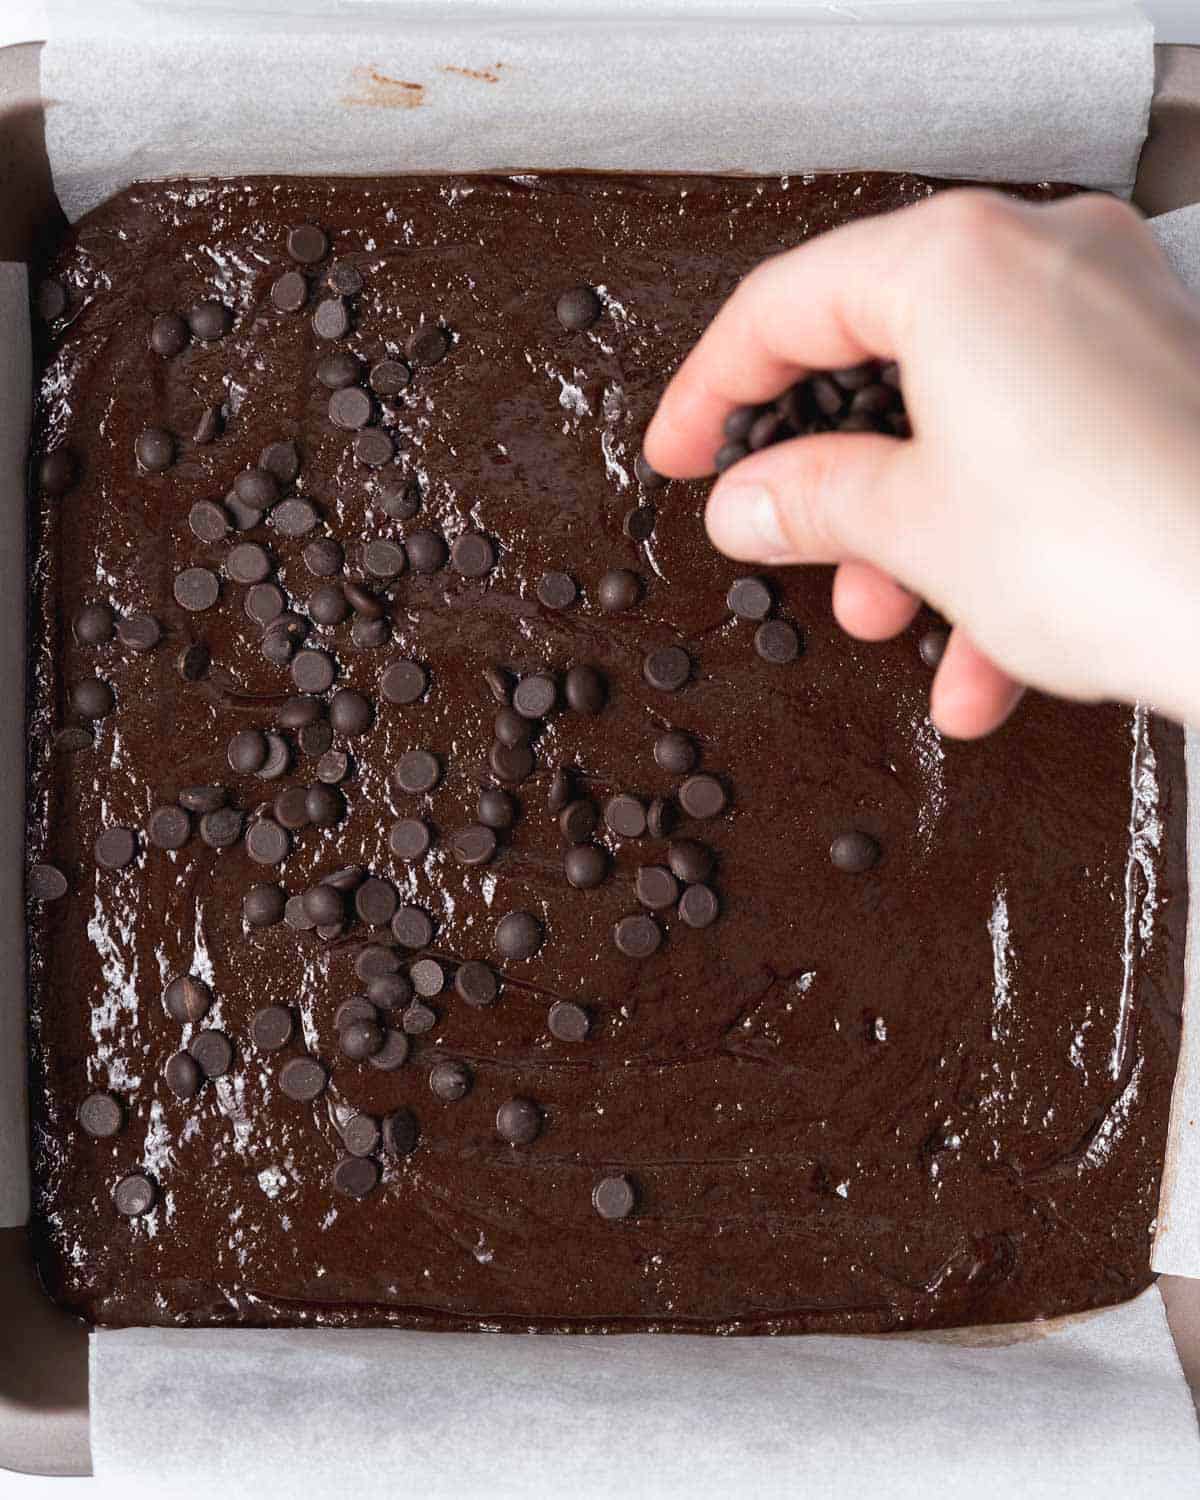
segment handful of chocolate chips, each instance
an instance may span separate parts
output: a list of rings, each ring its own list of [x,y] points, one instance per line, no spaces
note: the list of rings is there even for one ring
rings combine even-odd
[[[718,472],[724,471],[754,451],[788,439],[825,432],[877,432],[903,438],[911,437],[911,428],[904,406],[898,366],[893,362],[868,361],[855,366],[827,372],[816,372],[791,385],[781,396],[769,402],[736,407],[723,424],[725,440],[713,459]]]

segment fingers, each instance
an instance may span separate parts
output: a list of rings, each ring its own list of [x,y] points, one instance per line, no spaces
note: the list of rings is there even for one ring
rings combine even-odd
[[[1023,687],[977,649],[961,627],[956,627],[951,634],[931,688],[930,711],[935,727],[947,737],[966,739],[981,737],[999,727],[1014,709],[1024,691]]]
[[[938,219],[947,217],[947,200],[980,202],[1003,207],[990,211],[1017,214],[1022,210],[993,193],[965,189],[888,215],[844,225],[764,262],[743,279],[674,376],[644,437],[647,461],[660,472],[683,479],[712,472],[714,455],[722,440],[722,422],[734,406],[772,399],[811,368],[835,369],[855,364],[866,358],[898,356],[915,291],[915,268],[924,248],[936,241]]]
[[[846,561],[838,568],[833,585],[833,612],[838,623],[847,633],[862,640],[879,641],[892,638],[909,626],[920,608],[920,600],[888,575],[871,564],[857,561]]]

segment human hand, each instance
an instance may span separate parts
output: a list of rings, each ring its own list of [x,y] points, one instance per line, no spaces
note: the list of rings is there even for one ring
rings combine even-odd
[[[659,472],[682,479],[711,473],[725,418],[735,406],[770,400],[810,370],[843,368],[873,358],[899,361],[912,441],[865,433],[831,433],[792,439],[749,455],[719,477],[708,503],[707,526],[715,544],[734,558],[770,564],[837,563],[832,604],[842,628],[864,639],[886,639],[907,627],[924,597],[955,624],[931,691],[931,715],[942,732],[963,738],[986,733],[1004,721],[1026,684],[1076,699],[1142,699],[1179,718],[1200,721],[1200,678],[1193,665],[1200,625],[1200,309],[1174,276],[1137,214],[1111,197],[1088,195],[1032,207],[988,191],[964,188],[889,215],[849,224],[765,262],[744,279],[672,379],[645,437],[646,460]]]

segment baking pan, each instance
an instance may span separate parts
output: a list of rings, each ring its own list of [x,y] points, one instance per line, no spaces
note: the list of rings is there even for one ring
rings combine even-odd
[[[46,1297],[38,1281],[25,1228],[0,1229],[0,1324],[6,1335],[0,1342],[0,1468],[45,1475],[88,1475],[91,1471],[88,1400],[88,1335],[85,1325],[61,1311]],[[38,44],[0,49],[0,226],[0,260],[28,261],[55,238],[64,222],[52,191],[44,146]],[[1156,48],[1156,89],[1149,136],[1142,158],[1135,193],[1135,202],[1150,216],[1200,200],[1200,47],[1162,46]],[[1165,1276],[1160,1284],[1194,1394],[1200,1399],[1200,1282]]]

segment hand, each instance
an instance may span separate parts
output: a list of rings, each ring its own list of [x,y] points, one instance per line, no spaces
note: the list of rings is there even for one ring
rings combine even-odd
[[[846,367],[874,357],[899,361],[913,439],[838,432],[794,439],[753,453],[720,476],[707,505],[711,540],[731,557],[768,564],[837,563],[832,604],[842,628],[864,639],[886,639],[907,627],[924,597],[955,624],[930,693],[932,719],[946,735],[985,734],[1004,720],[1027,683],[1071,698],[1145,700],[1180,718],[1200,718],[1200,309],[1173,275],[1138,215],[1112,198],[1089,194],[1035,208],[984,190],[955,190],[896,213],[847,225],[763,263],[743,280],[670,382],[645,437],[646,459],[673,478],[710,474],[724,418],[736,405],[769,400],[810,370]]]

